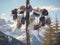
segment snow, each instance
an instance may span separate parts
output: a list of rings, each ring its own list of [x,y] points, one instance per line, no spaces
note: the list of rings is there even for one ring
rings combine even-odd
[[[24,25],[20,28],[22,29],[17,29],[13,31],[14,24],[7,24],[0,26],[0,31],[1,31],[7,35],[9,35],[17,39],[18,40],[22,41],[22,42],[26,43],[26,34],[25,27],[27,26]],[[29,28],[30,26],[29,30],[30,28],[30,35],[31,45],[38,45],[36,44],[41,45],[42,41],[43,43],[45,31],[44,27],[42,27],[38,30],[40,30],[39,35],[39,37],[36,29],[35,31],[33,28],[33,24],[34,23],[30,24]],[[9,42],[11,40],[10,38]]]

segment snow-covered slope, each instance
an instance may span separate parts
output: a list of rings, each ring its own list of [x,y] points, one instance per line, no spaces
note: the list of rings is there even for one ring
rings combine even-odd
[[[0,31],[1,31],[7,35],[9,35],[25,43],[26,43],[26,32],[24,28],[23,29],[23,25],[21,29],[16,29],[13,33],[13,24],[4,24],[6,25],[1,25],[0,27]],[[33,29],[33,25],[30,25],[30,35],[31,45],[41,45],[44,39],[44,36],[45,30],[42,26],[40,29],[40,33],[38,34],[41,36],[38,36],[37,30],[35,30]],[[25,26],[24,25],[24,27],[25,27]]]

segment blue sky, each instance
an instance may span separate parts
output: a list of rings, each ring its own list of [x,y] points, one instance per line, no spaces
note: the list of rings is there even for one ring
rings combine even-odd
[[[53,21],[55,19],[55,17],[57,15],[58,19],[60,20],[60,0],[30,0],[30,4],[32,5],[32,7],[37,7],[38,6],[42,8],[47,8],[48,11],[49,11],[49,14]],[[25,5],[26,4],[26,0],[0,0],[0,17],[4,18],[5,17],[6,19],[11,20],[13,18],[10,15],[12,9],[20,7],[21,5]],[[4,15],[5,15],[5,16]],[[4,17],[3,17],[4,16]]]

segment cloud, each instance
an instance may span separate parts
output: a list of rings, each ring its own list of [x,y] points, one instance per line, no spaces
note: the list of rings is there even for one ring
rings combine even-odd
[[[6,14],[7,13],[2,13],[1,16],[1,18],[6,20],[7,19]]]
[[[44,8],[50,11],[56,11],[60,10],[60,8],[53,6],[39,6],[39,8],[43,9]]]
[[[9,19],[9,18],[7,14],[6,13],[2,13],[0,16],[0,18],[5,20],[6,22],[10,23],[12,21],[10,20]]]
[[[6,21],[5,20],[0,18],[0,26],[7,24],[6,23]]]

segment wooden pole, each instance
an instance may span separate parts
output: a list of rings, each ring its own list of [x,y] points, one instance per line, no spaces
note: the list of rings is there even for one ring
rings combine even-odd
[[[30,45],[30,36],[28,26],[29,28],[29,14],[30,16],[29,7],[29,1],[31,0],[26,0],[26,45]]]

